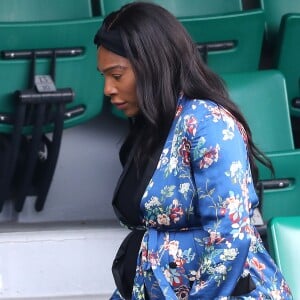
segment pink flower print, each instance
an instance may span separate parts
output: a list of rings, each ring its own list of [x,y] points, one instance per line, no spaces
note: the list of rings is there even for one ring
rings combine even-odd
[[[176,288],[181,287],[183,284],[183,276],[175,269],[171,268],[167,269],[167,268],[163,271],[165,277],[170,284],[172,286]]]
[[[181,155],[182,159],[184,165],[189,165],[190,161],[190,153],[191,145],[189,141],[185,138],[183,138],[179,150],[179,154]]]
[[[172,276],[173,274],[172,279],[172,284],[174,287],[178,287],[182,286],[183,282],[183,278],[180,274],[173,270],[171,272],[173,273]]]
[[[195,117],[191,116],[186,120],[186,124],[188,133],[192,134],[194,136],[196,133],[197,119]]]
[[[221,119],[222,115],[221,111],[219,107],[215,107],[216,106],[212,107],[209,107],[209,110],[213,116],[214,123],[215,122],[216,122]]]
[[[291,291],[285,280],[282,280],[280,288],[282,291],[288,294],[291,294]]]
[[[235,196],[233,192],[230,192],[230,197],[226,198],[226,201],[227,207],[229,210],[229,217],[232,223],[236,223],[240,221],[241,218],[240,203],[239,199],[236,197]]]
[[[169,245],[170,241],[169,238],[169,234],[167,233],[164,237],[163,250],[166,251],[169,249]]]
[[[220,214],[223,215],[227,214],[226,213],[226,208],[221,208],[220,210]]]
[[[259,273],[263,273],[262,272],[265,268],[265,266],[262,262],[261,264],[257,258],[253,258],[252,260],[251,258],[251,264]]]
[[[248,224],[244,226],[244,229],[246,233],[251,234],[253,231],[252,227]],[[244,221],[244,223],[247,223],[247,218],[245,218]]]
[[[158,256],[156,252],[149,252],[148,255],[148,261],[151,263],[152,267],[156,267],[158,264]]]
[[[170,225],[170,219],[168,215],[164,214],[159,214],[157,217],[157,223],[160,225],[166,225],[166,226]]]
[[[240,132],[245,143],[248,144],[248,136],[246,132],[246,131],[241,123],[236,120],[235,119],[238,128]]]
[[[218,244],[222,243],[225,239],[221,237],[220,233],[215,231],[211,231],[210,233],[208,245],[210,246],[214,244]]]
[[[239,223],[240,222],[240,218],[239,211],[237,211],[230,213],[229,216],[230,219],[233,224],[235,223]]]
[[[181,257],[177,257],[175,261],[177,267],[179,267],[179,268],[184,266],[186,262],[186,260]]]
[[[217,162],[219,157],[219,153],[220,147],[218,144],[214,147],[211,147],[205,151],[203,157],[200,162],[200,169],[207,168],[213,164],[213,162]]]
[[[183,209],[180,207],[173,207],[175,208],[171,208],[170,212],[170,216],[169,216],[171,220],[171,221],[175,223],[179,221],[181,216],[184,214]]]
[[[176,112],[175,117],[178,117],[181,113],[183,109],[183,106],[181,105],[180,104],[177,108]]]

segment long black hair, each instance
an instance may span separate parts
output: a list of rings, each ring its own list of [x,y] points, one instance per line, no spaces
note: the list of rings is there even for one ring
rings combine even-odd
[[[230,112],[245,129],[248,139],[248,150],[250,165],[254,181],[258,180],[258,169],[255,162],[256,159],[268,167],[273,171],[272,165],[268,159],[254,144],[249,126],[238,107],[230,99],[222,80],[212,71],[206,65],[202,60],[198,50],[186,30],[174,16],[163,8],[152,3],[140,2],[135,2],[124,6],[118,11],[112,13],[106,17],[105,22],[109,25],[109,29],[119,31],[127,57],[132,65],[136,78],[138,104],[140,111],[139,115],[134,118],[128,140],[139,139],[136,158],[138,163],[148,159],[152,152],[168,131],[175,115],[178,97],[181,92],[189,98],[210,99]]]

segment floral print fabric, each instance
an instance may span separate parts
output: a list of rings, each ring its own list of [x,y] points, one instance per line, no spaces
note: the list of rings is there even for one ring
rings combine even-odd
[[[292,299],[289,289],[284,279],[264,247],[260,238],[250,220],[253,210],[258,204],[258,199],[253,185],[247,153],[247,138],[243,128],[228,111],[210,101],[180,97],[177,112],[156,169],[145,191],[140,204],[142,223],[148,229],[144,236],[137,262],[137,271],[134,283],[132,300],[145,299],[145,290],[151,299]],[[248,275],[254,283],[255,288],[240,295],[231,296],[238,281]],[[122,299],[116,291],[112,299]]]

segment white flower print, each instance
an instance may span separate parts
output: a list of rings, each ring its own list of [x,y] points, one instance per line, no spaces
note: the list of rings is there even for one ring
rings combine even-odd
[[[175,168],[176,170],[176,168],[178,164],[178,158],[173,156],[170,158],[170,165],[169,163],[170,167],[170,172],[172,172]]]
[[[168,163],[169,159],[168,159],[167,155],[169,151],[170,150],[166,148],[164,149],[163,149],[160,159],[157,166],[157,169],[159,169]]]
[[[233,177],[242,169],[242,165],[240,161],[236,161],[234,162],[233,162],[230,168],[230,172],[232,178]]]
[[[227,124],[227,128],[232,131],[234,131],[235,124],[235,120],[233,118],[230,113],[225,110],[226,111],[222,111],[223,119],[226,123]],[[231,115],[228,115],[229,114]]]
[[[225,129],[222,131],[223,135],[223,139],[224,141],[231,140],[234,138],[234,133],[231,131],[227,129]]]
[[[159,197],[152,196],[150,200],[150,201],[145,203],[145,207],[146,209],[150,209],[154,206],[160,206],[161,204],[158,198]]]
[[[175,259],[177,255],[179,246],[179,241],[173,240],[174,241],[170,241],[169,244],[169,255],[173,257]]]
[[[166,225],[166,226],[170,225],[170,218],[165,214],[160,214],[158,215],[157,216],[157,223],[161,225]]]
[[[171,278],[172,280],[172,275],[169,269],[165,269],[164,271],[164,275],[167,280],[171,285],[172,281]]]
[[[230,212],[228,213],[232,214],[238,211],[240,204],[240,202],[238,198],[236,197],[235,196],[233,192],[231,191],[229,192],[230,196],[231,197],[226,198],[227,208],[228,208]]]
[[[215,268],[216,273],[222,274],[226,274],[227,272],[226,266],[224,265],[220,265]]]
[[[183,194],[184,194],[188,192],[189,191],[190,183],[182,183],[181,185],[180,183],[179,192]]]
[[[223,261],[234,260],[236,257],[238,253],[237,249],[232,248],[230,249],[224,249],[224,251],[222,255],[220,257]]]
[[[172,204],[174,207],[178,207],[179,206],[179,202],[178,199],[174,199],[172,202]]]
[[[237,183],[241,180],[240,179],[243,172],[243,167],[241,161],[233,161],[228,172],[225,172],[226,175],[230,177],[231,177],[233,183]]]

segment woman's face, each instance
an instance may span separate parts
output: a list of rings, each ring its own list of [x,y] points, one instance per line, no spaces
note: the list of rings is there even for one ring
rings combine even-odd
[[[139,110],[137,101],[136,86],[136,82],[135,75],[129,60],[110,51],[101,46],[100,45],[98,52],[98,69],[104,76],[105,81],[104,90],[104,94],[111,98],[111,103],[124,112],[126,116],[131,117],[136,115]]]

